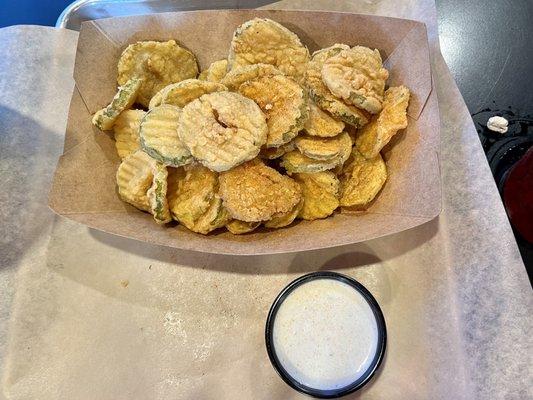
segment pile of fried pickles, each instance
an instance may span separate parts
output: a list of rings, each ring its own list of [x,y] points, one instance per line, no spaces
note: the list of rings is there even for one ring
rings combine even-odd
[[[234,33],[227,59],[216,61],[200,73],[195,55],[172,40],[166,42],[144,41],[128,45],[118,61],[118,92],[108,106],[93,115],[93,124],[102,130],[113,131],[118,154],[122,161],[116,175],[119,195],[123,201],[151,214],[159,225],[175,220],[190,230],[203,234],[225,227],[235,235],[250,232],[262,225],[268,228],[280,228],[290,225],[296,219],[313,220],[329,217],[336,209],[365,210],[381,190],[387,178],[387,168],[380,152],[397,132],[407,126],[407,109],[410,93],[405,86],[385,88],[389,73],[383,66],[379,51],[367,47],[336,44],[310,54],[297,35],[273,20],[257,18],[243,23]]]

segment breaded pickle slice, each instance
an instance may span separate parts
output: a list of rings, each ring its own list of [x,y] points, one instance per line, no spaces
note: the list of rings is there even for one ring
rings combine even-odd
[[[148,199],[147,193],[153,182],[154,170],[157,162],[141,150],[139,150],[125,158],[119,166],[116,176],[118,189],[118,193],[122,200],[142,210],[150,212],[150,203]]]
[[[352,141],[347,131],[331,138],[327,138],[308,136],[298,136],[294,141],[297,149],[305,156],[318,160],[330,160],[351,153]]]
[[[181,223],[190,230],[199,233],[206,234],[216,229],[224,226],[231,219],[222,205],[222,201],[217,193],[218,187],[218,174],[199,164],[195,163],[179,168],[171,168],[168,179],[168,200],[172,217]]]
[[[333,169],[343,165],[350,155],[352,147],[350,136],[344,133],[339,137],[338,146],[339,152],[335,157],[327,159],[317,159],[309,157],[296,150],[286,153],[282,157],[281,165],[286,169],[288,173],[311,173],[324,171]],[[321,153],[308,143],[304,146],[301,142],[299,147],[306,149],[314,155],[320,154]],[[317,140],[331,140],[333,139],[321,138],[311,138]]]
[[[289,174],[298,173],[311,173],[324,171],[333,169],[340,164],[340,160],[338,157],[328,160],[319,160],[313,159],[304,155],[299,150],[295,150],[284,154],[281,158],[281,166],[286,169]]]
[[[220,83],[224,85],[230,90],[235,91],[244,83],[258,78],[269,77],[276,75],[282,75],[282,72],[272,65],[268,64],[259,63],[257,64],[247,65],[235,68],[228,72],[220,82]]]
[[[194,157],[204,165],[214,171],[220,172],[228,170],[246,161],[255,158],[266,141],[268,130],[264,114],[255,102],[237,93],[227,92],[217,92],[204,95],[188,104],[183,108],[178,129],[179,136]]]
[[[392,87],[387,90],[384,97],[383,108],[378,117],[357,132],[355,143],[358,150],[363,156],[369,159],[376,157],[398,131],[407,127],[407,110],[410,94],[409,89],[403,85],[398,87]]]
[[[119,166],[116,176],[118,189],[118,193],[122,200],[142,210],[149,212],[153,214],[156,222],[161,223],[169,222],[169,214],[168,205],[166,199],[166,187],[167,171],[165,166],[159,163],[141,150],[138,150],[125,158]]]
[[[162,104],[170,104],[182,108],[187,104],[205,94],[215,92],[224,91],[228,89],[225,86],[215,82],[202,81],[197,79],[188,79],[177,83],[169,85],[160,90],[151,100],[148,108],[151,109]]]
[[[299,213],[298,217],[307,220],[312,220],[325,218],[332,214],[339,205],[340,187],[340,182],[333,172],[329,171],[314,173],[302,173],[294,174],[294,179],[301,185],[304,200],[303,205]]]
[[[275,147],[269,148],[263,147],[260,152],[259,156],[264,159],[271,160],[279,158],[284,155],[284,154],[294,150],[295,148],[294,140],[279,147]]]
[[[210,65],[206,70],[200,73],[198,79],[213,82],[220,82],[227,72],[227,67],[228,63],[226,58],[222,60],[219,60],[212,63]]]
[[[313,102],[309,100],[309,116],[304,125],[304,129],[307,134],[311,136],[324,137],[332,137],[338,135],[344,130],[345,126],[344,122],[331,116],[326,112],[322,110]]]
[[[226,224],[226,227],[231,233],[236,234],[243,234],[251,232],[257,228],[261,223],[262,222],[247,222],[234,219],[232,220]]]
[[[118,63],[118,73],[117,80],[119,85],[123,85],[129,80],[133,78],[138,78],[142,79],[142,83],[139,92],[137,101],[144,106],[148,107],[150,101],[157,92],[166,86],[186,79],[195,78],[198,73],[198,68],[195,56],[188,50],[179,46],[174,40],[170,40],[165,42],[151,41],[142,41],[129,45],[122,53]]]
[[[328,112],[333,116],[340,119],[346,123],[358,128],[363,126],[369,121],[366,112],[352,105],[347,104],[341,99],[334,96],[322,80],[322,69],[326,60],[342,51],[350,47],[342,44],[336,44],[321,50],[314,53],[308,65],[305,76],[304,83],[309,92],[311,98],[319,108]]]
[[[303,89],[291,78],[281,75],[273,75],[275,76],[257,78],[246,82],[239,86],[238,91],[242,95],[251,99],[258,104],[266,117],[268,131],[266,145],[267,148],[278,147],[289,142],[297,136],[299,131],[303,128],[304,124],[308,117],[308,108],[306,95]]]
[[[124,110],[116,120],[113,126],[116,150],[120,158],[123,159],[129,155],[140,149],[140,141],[139,134],[140,124],[142,119],[146,113],[142,110]]]
[[[308,50],[301,42],[298,36],[280,24],[272,20],[264,18],[256,18],[241,24],[234,33],[228,57],[228,65],[230,70],[240,66],[260,63],[271,64],[275,66],[286,75],[291,76],[298,80],[302,78],[309,58],[309,54]]]
[[[298,184],[290,178],[267,166],[260,159],[256,159],[220,174],[220,188],[219,192],[227,209],[232,217],[239,220],[249,222],[256,222],[270,220],[275,214],[286,213],[293,209],[301,199],[301,190]]]
[[[136,100],[140,87],[141,83],[140,79],[133,78],[125,82],[124,85],[119,87],[117,93],[109,105],[95,113],[92,120],[93,124],[102,130],[111,130],[115,122],[121,113],[130,107]]]
[[[358,209],[364,208],[372,202],[384,185],[387,178],[387,169],[385,163],[380,154],[371,159],[367,159],[354,148],[351,155],[350,159],[339,178],[341,183],[341,192],[340,205],[344,207],[352,207]]]
[[[288,212],[274,214],[271,219],[265,222],[264,226],[268,228],[281,228],[290,225],[296,218],[300,212],[304,204],[303,197],[299,203],[295,206]]]
[[[377,49],[373,50],[363,46],[355,46],[349,49],[344,49],[337,54],[325,60],[322,70],[322,79],[325,84],[333,95],[341,99],[347,103],[368,111],[370,113],[375,114],[381,111],[382,105],[385,82],[389,75],[387,70],[383,68],[381,56]]]
[[[141,145],[145,152],[155,159],[167,165],[176,167],[190,163],[193,159],[190,153],[178,135],[178,127],[181,111],[178,107],[166,104],[151,109],[144,117],[141,122],[140,129],[140,139]]]

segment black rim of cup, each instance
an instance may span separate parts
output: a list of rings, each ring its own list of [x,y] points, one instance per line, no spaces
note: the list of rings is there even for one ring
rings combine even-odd
[[[267,318],[265,332],[265,339],[268,355],[274,368],[283,380],[294,389],[300,392],[316,398],[336,398],[347,395],[361,388],[368,383],[378,369],[383,359],[386,348],[386,339],[387,335],[385,321],[383,314],[377,302],[370,292],[361,284],[356,280],[345,275],[333,272],[326,271],[311,273],[301,276],[287,285],[279,294],[274,301],[271,307]],[[349,285],[360,293],[368,303],[372,310],[377,323],[378,339],[376,353],[369,367],[361,377],[352,383],[339,389],[323,390],[309,387],[298,382],[284,369],[276,354],[273,343],[273,327],[276,315],[280,306],[290,293],[299,286],[305,283],[317,279],[332,279],[341,281]]]

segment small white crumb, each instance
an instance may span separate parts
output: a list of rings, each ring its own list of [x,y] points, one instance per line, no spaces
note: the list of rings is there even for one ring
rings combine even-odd
[[[498,132],[503,134],[507,132],[508,128],[508,120],[500,116],[492,116],[494,117],[490,117],[487,123],[487,128],[492,131]]]
[[[270,104],[266,104],[265,107],[266,110],[271,110],[273,107],[273,105],[269,103]]]

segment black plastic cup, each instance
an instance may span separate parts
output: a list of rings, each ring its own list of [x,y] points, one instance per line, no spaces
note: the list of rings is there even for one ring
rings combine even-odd
[[[274,368],[283,380],[294,389],[307,395],[318,398],[336,398],[344,396],[357,391],[369,382],[378,369],[383,359],[386,348],[386,326],[383,314],[377,302],[370,292],[361,284],[355,280],[347,276],[333,272],[314,272],[300,277],[293,281],[282,290],[276,298],[271,307],[267,318],[265,332],[265,338],[268,355]],[[347,284],[362,295],[369,305],[372,310],[376,321],[378,334],[378,341],[375,356],[365,373],[352,383],[342,388],[325,390],[309,387],[300,383],[291,376],[283,367],[276,354],[273,338],[273,329],[276,316],[280,306],[283,302],[290,294],[294,290],[299,286],[310,281],[319,279],[328,279],[337,280]]]

